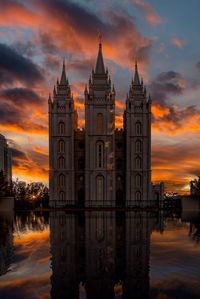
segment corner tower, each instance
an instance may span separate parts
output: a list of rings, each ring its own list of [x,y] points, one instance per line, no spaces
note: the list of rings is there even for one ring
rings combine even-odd
[[[74,131],[77,127],[77,113],[74,107],[74,102],[68,80],[66,79],[65,64],[63,61],[63,67],[60,82],[57,80],[57,88],[54,87],[53,98],[50,95],[48,100],[49,108],[49,176],[50,198],[50,207],[61,207],[67,204],[74,204]]]
[[[85,195],[86,205],[98,205],[96,206],[105,205],[103,206],[114,204],[115,198],[115,186],[114,163],[114,151],[115,113],[115,94],[114,85],[112,88],[110,77],[105,69],[102,50],[101,38],[99,42],[99,47],[95,70],[92,71],[92,76],[90,77],[88,87],[85,88],[85,163]]]
[[[135,65],[135,72],[126,101],[126,109],[124,115],[124,121],[126,144],[126,201],[130,206],[131,202],[141,205],[141,203],[151,199],[151,99],[146,96],[146,89],[143,85],[143,81],[139,77],[137,62]]]

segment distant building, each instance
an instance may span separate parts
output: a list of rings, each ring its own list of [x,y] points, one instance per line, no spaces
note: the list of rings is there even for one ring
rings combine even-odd
[[[200,176],[198,176],[198,178],[191,181],[190,182],[190,193],[191,195],[200,196]]]
[[[78,116],[75,108],[74,101],[69,83],[66,77],[65,68],[65,64],[63,64],[61,79],[54,88],[53,94],[53,98],[49,97],[49,160],[50,170],[49,174],[50,202],[50,206],[64,206],[67,204],[91,206],[105,206],[126,205],[130,206],[151,200],[151,99],[147,95],[146,89],[142,80],[139,76],[137,62],[135,65],[135,73],[126,100],[125,109],[123,117],[124,126],[121,130],[115,129],[115,90],[114,85],[112,86],[110,77],[107,69],[105,69],[102,51],[102,45],[100,40],[97,59],[95,68],[90,76],[88,86],[85,87],[85,128],[81,130],[77,127]]]
[[[12,154],[11,150],[8,145],[5,137],[1,134],[0,135],[0,171],[3,171],[3,173],[7,182],[10,183],[12,180]]]
[[[152,199],[155,200],[159,200],[159,201],[164,199],[164,184],[163,182],[159,182],[161,183],[152,184]]]

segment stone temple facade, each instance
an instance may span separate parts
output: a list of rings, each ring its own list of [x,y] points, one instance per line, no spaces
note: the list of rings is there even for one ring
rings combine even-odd
[[[110,76],[104,65],[101,40],[100,40],[96,65],[90,77],[84,92],[85,98],[85,128],[78,129],[78,117],[69,83],[66,75],[64,62],[61,78],[53,92],[53,97],[49,96],[49,159],[50,169],[49,173],[50,203],[51,207],[68,205],[87,206],[127,206],[147,202],[151,199],[151,100],[147,93],[142,81],[139,76],[137,62],[135,66],[135,71],[126,100],[123,118],[124,125],[122,129],[115,129],[115,89],[111,82]]]

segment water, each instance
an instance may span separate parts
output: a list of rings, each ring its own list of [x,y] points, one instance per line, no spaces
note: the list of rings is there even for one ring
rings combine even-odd
[[[81,280],[85,286],[88,299],[115,298],[114,291],[114,286],[120,279],[123,283],[123,298],[150,298],[163,299],[188,298],[193,299],[200,298],[200,219],[198,213],[190,212],[180,216],[170,215],[166,216],[160,213],[135,212],[131,211],[127,212],[101,211],[69,213],[60,211],[48,214],[36,213],[9,215],[0,215],[0,299],[30,299],[34,298],[43,299],[50,298],[54,299],[73,298],[86,298],[84,293],[79,294],[79,284]]]

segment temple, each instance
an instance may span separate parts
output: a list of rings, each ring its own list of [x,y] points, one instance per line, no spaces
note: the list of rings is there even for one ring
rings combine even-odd
[[[50,207],[62,207],[67,205],[84,206],[126,206],[143,205],[151,200],[152,195],[151,180],[151,98],[147,94],[146,89],[139,75],[137,63],[135,65],[135,71],[125,103],[125,109],[123,117],[123,129],[115,129],[115,89],[107,69],[104,64],[102,43],[100,39],[96,63],[84,92],[85,100],[85,128],[78,129],[78,116],[70,86],[66,74],[64,61],[61,77],[53,91],[53,96],[49,96],[49,166]]]

